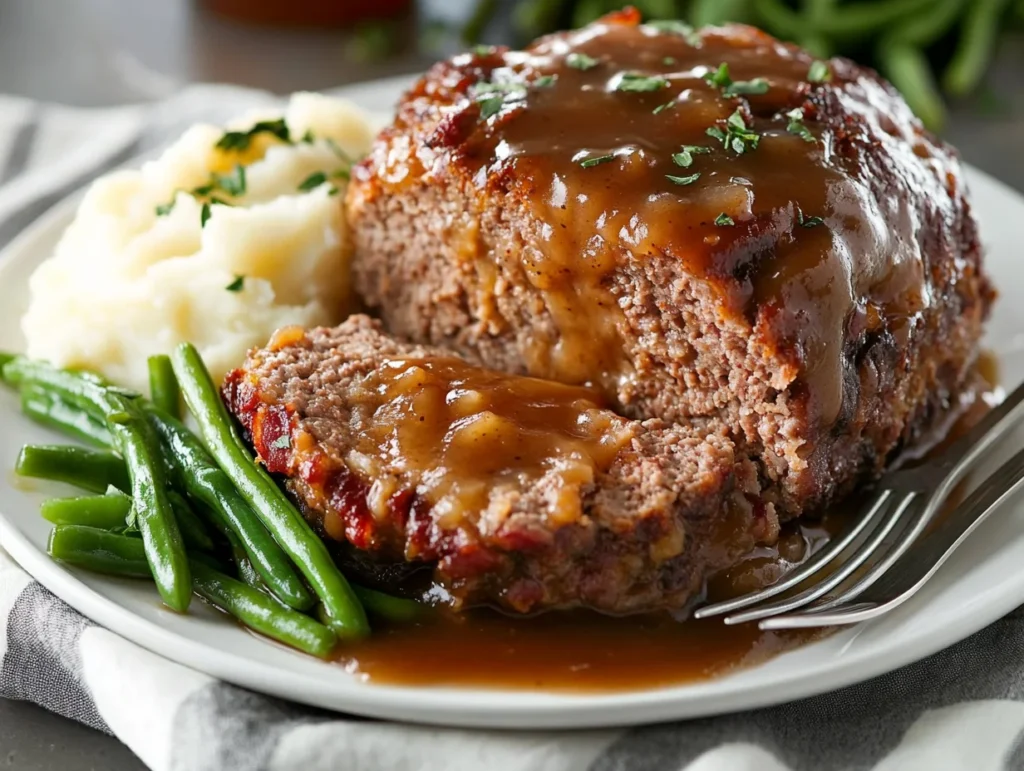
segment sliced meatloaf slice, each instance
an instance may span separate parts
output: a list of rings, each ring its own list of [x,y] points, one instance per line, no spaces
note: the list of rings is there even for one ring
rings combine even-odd
[[[329,542],[353,546],[381,566],[406,563],[428,566],[455,605],[493,604],[517,612],[584,606],[611,613],[681,608],[700,591],[707,573],[730,564],[757,544],[773,542],[779,528],[772,508],[757,503],[758,489],[754,465],[739,458],[721,426],[670,426],[659,420],[629,421],[600,406],[596,391],[486,370],[438,349],[400,343],[385,335],[377,321],[359,315],[332,329],[284,330],[225,381],[225,398],[269,470],[283,477],[308,519]]]
[[[356,168],[346,202],[356,250],[355,287],[391,333],[458,351],[497,369],[599,387],[619,414],[640,418],[717,420],[744,455],[756,461],[766,495],[786,517],[820,505],[880,471],[898,449],[927,429],[963,380],[974,357],[993,293],[981,269],[981,251],[956,152],[923,129],[894,89],[872,72],[840,58],[825,62],[750,27],[730,26],[691,31],[681,24],[641,25],[635,13],[623,12],[580,30],[543,38],[524,51],[484,48],[437,65],[407,94],[366,160]]]

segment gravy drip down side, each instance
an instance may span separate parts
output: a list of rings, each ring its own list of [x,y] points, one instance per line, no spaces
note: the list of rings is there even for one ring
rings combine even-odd
[[[553,525],[571,524],[582,516],[580,488],[593,484],[598,473],[605,471],[633,433],[629,422],[599,408],[594,391],[538,379],[512,376],[476,367],[456,358],[436,356],[414,359],[389,359],[348,391],[353,409],[367,414],[354,418],[365,426],[347,460],[377,488],[371,496],[371,508],[386,507],[388,499],[411,479],[418,480],[417,493],[432,505],[441,527],[457,527],[467,514],[485,511],[493,500],[502,501],[505,491],[538,482],[542,477],[557,480],[547,497],[548,515]]]

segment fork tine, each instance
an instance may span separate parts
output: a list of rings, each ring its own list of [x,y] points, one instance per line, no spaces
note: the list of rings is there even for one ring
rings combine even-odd
[[[825,626],[855,623],[879,616],[897,607],[915,594],[987,517],[1024,485],[1024,449],[1005,463],[985,480],[933,531],[920,540],[916,549],[870,591],[860,597],[860,601],[837,606],[830,604],[806,608],[795,614],[781,615],[761,620],[761,629],[777,629]]]
[[[816,574],[852,543],[873,522],[884,508],[893,493],[889,488],[880,490],[868,511],[861,517],[855,518],[844,532],[832,539],[800,565],[795,568],[773,584],[760,590],[732,599],[698,608],[693,614],[696,619],[706,618],[742,609],[758,603],[791,589],[808,578]]]
[[[901,535],[899,539],[889,551],[850,587],[835,597],[815,606],[816,610],[826,610],[853,600],[879,580],[910,548],[937,514],[956,486],[994,443],[1008,432],[1017,422],[1019,413],[1024,409],[1024,384],[1021,384],[999,405],[988,412],[983,419],[964,436],[957,440],[943,455],[936,459],[940,462],[948,457],[955,460],[944,477],[929,496],[927,503]]]
[[[886,538],[899,522],[918,494],[914,492],[907,492],[899,502],[896,508],[888,518],[836,571],[820,582],[793,596],[724,618],[725,625],[735,625],[793,611],[812,602],[840,584],[876,552]]]
[[[822,611],[848,603],[860,595],[878,581],[907,551],[917,540],[933,516],[932,506],[925,506],[920,509],[884,556],[870,567],[855,583],[832,598],[814,606],[814,610]]]

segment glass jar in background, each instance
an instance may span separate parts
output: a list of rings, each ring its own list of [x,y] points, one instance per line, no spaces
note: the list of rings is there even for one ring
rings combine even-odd
[[[199,0],[200,5],[221,16],[248,23],[279,26],[340,28],[358,25],[367,21],[396,19],[405,15],[412,9],[413,0]]]

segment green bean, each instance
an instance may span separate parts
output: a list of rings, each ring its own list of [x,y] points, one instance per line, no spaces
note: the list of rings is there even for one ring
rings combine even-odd
[[[148,363],[151,398],[152,403],[168,414],[176,418],[181,418],[181,398],[180,389],[169,357],[161,354],[148,357]]]
[[[211,457],[204,446],[183,424],[155,406],[146,406],[147,416],[160,438],[170,462],[177,485],[205,507],[205,511],[226,536],[234,535],[244,549],[244,556],[271,592],[288,606],[301,610],[312,607],[314,599],[294,569],[288,557],[275,541],[252,509],[239,494],[232,482]],[[252,578],[243,576],[247,584]]]
[[[308,653],[324,658],[330,655],[336,644],[337,638],[330,628],[305,615],[280,605],[271,597],[241,582],[220,573],[199,562],[192,560],[193,589],[207,601],[236,617],[246,625],[260,633]]]
[[[270,591],[259,574],[254,568],[250,560],[243,549],[240,553],[234,552],[234,563],[238,577],[242,581],[246,584],[256,589],[263,591]],[[281,601],[278,595],[273,594],[274,597]]]
[[[40,514],[46,519],[55,524],[85,525],[109,530],[127,525],[132,508],[132,499],[118,489],[111,486],[105,495],[51,499],[41,505]],[[213,541],[202,522],[192,510],[187,501],[174,491],[167,492],[184,541],[190,547],[200,551],[212,551],[214,547]]]
[[[21,451],[16,462],[15,471],[21,476],[60,481],[97,493],[104,493],[110,485],[122,490],[130,490],[130,480],[123,460],[113,452],[61,445],[26,445]]]
[[[279,605],[273,598],[223,574],[215,567],[217,563],[205,554],[189,560],[194,591],[212,604],[238,618],[242,623],[267,636],[319,657],[328,657],[337,642],[337,637],[330,629],[309,617]],[[58,525],[51,531],[47,550],[55,559],[101,573],[130,577],[153,577],[144,543],[140,540],[97,528],[71,525]]]
[[[812,34],[820,33],[820,30],[811,30],[806,19],[801,15],[778,0],[759,0],[753,5],[762,25],[768,30],[779,37],[791,40],[803,39]]]
[[[602,0],[577,0],[573,8],[572,23],[572,27],[581,27],[594,21],[608,12],[607,3]],[[555,3],[548,3],[555,6]]]
[[[479,0],[472,6],[472,10],[461,31],[461,37],[463,42],[469,45],[478,43],[496,8],[497,0]]]
[[[234,567],[237,577],[246,584],[262,591],[269,591],[259,575],[253,568],[242,542],[234,531],[224,523],[221,517],[216,512],[208,510],[205,512],[207,519],[221,534],[227,542],[228,550],[231,556],[231,563]],[[202,556],[201,553],[192,556]]]
[[[807,34],[798,40],[799,45],[813,55],[815,58],[824,60],[830,58],[834,52],[834,47],[828,37],[818,34]]]
[[[929,12],[916,15],[899,24],[888,37],[892,44],[904,44],[924,48],[932,44],[948,31],[957,20],[969,0],[937,0]]]
[[[39,386],[29,384],[21,390],[21,409],[24,414],[40,424],[59,430],[72,437],[99,447],[109,447],[112,441],[111,436],[105,425],[74,405],[65,401],[55,394]]]
[[[531,39],[549,31],[559,24],[559,16],[562,10],[563,2],[553,2],[549,0],[521,0],[510,6],[513,24],[522,35]]]
[[[717,25],[727,22],[735,22],[744,21],[748,16],[748,0],[695,0],[691,7],[689,18],[695,27],[710,25]]]
[[[964,96],[976,87],[983,77],[995,47],[995,40],[1001,18],[1008,4],[1007,0],[975,0],[970,5],[962,23],[963,29],[955,52],[943,76],[943,84],[946,91],[953,96]]]
[[[350,639],[365,636],[370,631],[364,610],[325,546],[266,472],[259,468],[252,457],[244,451],[230,417],[197,350],[187,343],[178,347],[173,356],[173,364],[187,404],[197,421],[210,452],[279,544],[302,572],[327,609],[332,628],[343,638]]]
[[[354,592],[368,612],[390,621],[403,622],[413,621],[423,616],[427,606],[415,601],[397,597],[357,585],[352,586]]]
[[[18,355],[8,352],[0,351],[0,382],[7,382],[6,378],[3,373],[3,370],[6,364],[18,358]]]
[[[109,530],[125,526],[131,507],[131,499],[118,489],[112,488],[104,495],[53,499],[45,501],[40,508],[40,513],[43,518],[56,525],[80,525]]]
[[[759,0],[754,5],[767,29],[777,35],[791,39],[802,39],[811,35],[823,35],[845,40],[863,38],[882,31],[900,20],[922,11],[936,0],[874,0],[870,2],[862,2],[839,8],[813,21],[788,7],[779,0]]]
[[[803,0],[802,5],[810,30],[819,30],[829,14],[834,12],[835,0]],[[828,59],[834,54],[834,45],[829,37],[818,32],[808,32],[798,41],[801,46],[807,50],[818,59]]]
[[[180,494],[173,490],[167,492],[180,531],[186,545],[199,551],[206,552],[214,551],[214,544],[205,526],[189,504]]]
[[[138,539],[116,534],[103,529],[78,525],[57,525],[51,532],[48,543],[48,553],[55,559],[97,572],[128,577],[142,577],[151,578],[151,570],[148,562],[144,543]]]
[[[890,26],[900,20],[925,11],[936,0],[875,0],[871,2],[862,2],[839,8],[821,18],[821,31],[829,35],[845,38],[862,37],[885,30]]]
[[[902,94],[911,108],[927,127],[935,131],[940,130],[945,120],[945,107],[934,80],[926,58],[921,50],[910,45],[896,44],[881,45],[878,54],[882,68],[886,75]]]
[[[61,370],[46,364],[19,357],[4,365],[4,375],[22,386],[33,383],[51,389],[93,415],[102,415],[128,470],[137,521],[159,592],[169,608],[181,612],[186,610],[191,599],[191,586],[188,563],[181,535],[167,494],[169,486],[156,435],[138,404],[137,396],[118,388],[102,385],[95,376]]]

